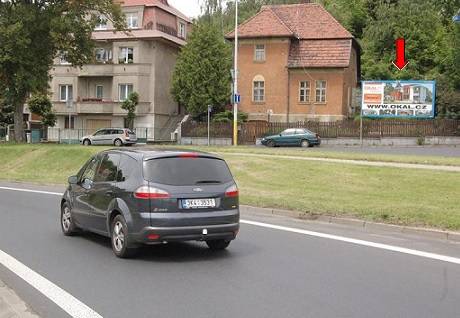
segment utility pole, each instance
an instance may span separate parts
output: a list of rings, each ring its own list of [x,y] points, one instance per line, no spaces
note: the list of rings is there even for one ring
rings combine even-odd
[[[233,113],[233,145],[236,146],[238,145],[238,125],[237,121],[238,117],[238,104],[236,98],[237,93],[238,95],[238,0],[235,0],[235,37],[234,60],[234,89],[233,100],[234,104]]]

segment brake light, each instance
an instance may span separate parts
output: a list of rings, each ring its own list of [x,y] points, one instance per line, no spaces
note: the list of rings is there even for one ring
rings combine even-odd
[[[163,190],[157,188],[145,186],[140,186],[134,193],[134,197],[140,199],[165,199],[170,198],[170,194],[167,192]]]
[[[180,158],[198,158],[198,154],[196,153],[182,153],[184,154],[180,154],[179,157]]]
[[[320,138],[319,134],[316,133],[316,138]]]
[[[225,193],[225,197],[238,197],[239,195],[239,191],[236,185],[234,185],[228,188],[227,189]]]
[[[159,239],[160,235],[156,234],[150,234],[146,237],[150,240],[155,240]]]

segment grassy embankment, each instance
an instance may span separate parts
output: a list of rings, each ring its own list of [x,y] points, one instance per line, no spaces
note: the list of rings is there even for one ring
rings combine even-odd
[[[279,208],[303,211],[307,213],[322,214],[352,217],[397,224],[427,226],[455,230],[460,230],[460,173],[412,169],[370,167],[344,164],[305,161],[292,159],[249,157],[230,155],[226,152],[266,152],[266,149],[256,149],[243,147],[235,150],[230,148],[213,148],[209,150],[218,151],[228,162],[241,190],[241,203],[255,206]],[[0,145],[0,180],[23,181],[47,184],[64,184],[68,176],[76,173],[81,165],[93,154],[106,148],[102,147],[60,146],[56,145]],[[300,152],[295,150],[275,149],[276,153],[285,154],[315,155],[319,157],[321,152]],[[425,157],[416,160],[402,156],[389,156],[393,161],[427,163]],[[448,164],[457,160],[433,157],[428,163]],[[343,158],[350,159],[349,154],[358,159],[358,154],[339,153]],[[329,151],[325,156],[332,157]]]

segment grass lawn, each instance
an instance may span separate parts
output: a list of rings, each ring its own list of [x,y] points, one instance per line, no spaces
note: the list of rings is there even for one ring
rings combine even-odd
[[[256,206],[289,209],[313,213],[354,217],[397,224],[414,225],[460,230],[460,173],[453,173],[414,169],[384,168],[286,159],[250,157],[226,155],[227,148],[216,148],[227,160],[240,188],[241,194],[241,203]],[[68,176],[74,174],[91,155],[105,149],[105,147],[91,147],[52,145],[0,145],[0,179],[41,183],[65,184]],[[238,148],[237,152],[253,151],[252,149]]]

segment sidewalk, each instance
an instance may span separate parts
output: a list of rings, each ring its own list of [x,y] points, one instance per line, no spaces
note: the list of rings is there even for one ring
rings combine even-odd
[[[372,161],[345,159],[322,158],[320,157],[308,157],[287,155],[267,154],[239,153],[227,152],[223,152],[219,155],[226,156],[236,156],[253,157],[268,158],[289,159],[309,161],[325,162],[332,163],[347,164],[367,166],[382,167],[387,167],[409,169],[420,169],[441,171],[456,172],[460,172],[460,167],[458,166],[435,165],[427,164],[403,163],[394,162]]]
[[[0,318],[39,318],[39,316],[31,312],[31,310],[27,306],[25,302],[17,296],[15,292],[7,286],[0,279]]]

